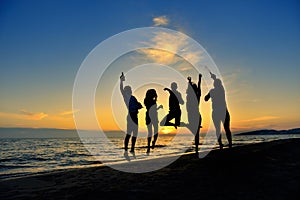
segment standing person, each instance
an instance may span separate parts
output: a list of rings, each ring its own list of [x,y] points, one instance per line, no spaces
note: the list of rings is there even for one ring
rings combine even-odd
[[[186,107],[188,116],[188,120],[189,124],[187,126],[193,134],[195,137],[195,152],[197,156],[198,154],[199,138],[199,134],[201,126],[202,119],[199,110],[199,106],[201,94],[201,80],[202,76],[203,75],[199,74],[198,85],[192,82],[191,77],[188,77],[188,84],[186,102]]]
[[[220,79],[217,79],[215,74],[210,73],[211,77],[214,81],[214,88],[210,90],[208,94],[205,97],[205,101],[208,101],[211,97],[212,101],[212,116],[214,124],[216,130],[216,134],[218,139],[218,142],[221,150],[223,146],[221,138],[221,128],[220,126],[222,121],[226,134],[230,149],[232,146],[232,138],[230,128],[230,115],[226,105],[225,92],[224,88]]]
[[[142,108],[142,106],[132,94],[131,86],[127,86],[123,87],[123,82],[125,81],[125,77],[123,73],[122,71],[122,75],[120,77],[120,90],[127,108],[128,109],[127,122],[127,130],[126,135],[124,141],[124,146],[126,153],[128,149],[128,144],[132,133],[131,148],[130,152],[134,154],[134,150],[138,132],[138,110]]]
[[[170,96],[169,97],[169,112],[163,119],[160,124],[162,126],[174,126],[177,130],[177,126],[180,126],[181,111],[180,106],[179,104],[183,105],[184,103],[184,102],[181,95],[177,90],[177,83],[173,82],[171,84],[171,89],[167,88],[164,88],[164,90],[169,92]],[[175,124],[170,122],[170,121],[175,118]]]
[[[146,123],[148,131],[147,152],[148,153],[150,153],[150,145],[152,138],[152,127],[153,125],[154,140],[153,138],[152,144],[152,148],[154,148],[158,137],[158,115],[157,110],[159,110],[159,109],[164,107],[161,104],[158,108],[156,103],[157,99],[157,94],[155,89],[149,89],[148,91],[147,89],[146,95],[144,101],[144,105],[145,105],[147,110],[146,113]]]

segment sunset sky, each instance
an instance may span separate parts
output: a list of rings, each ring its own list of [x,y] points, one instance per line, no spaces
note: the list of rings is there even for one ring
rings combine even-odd
[[[131,29],[150,26],[163,27],[182,32],[195,40],[203,46],[219,68],[226,88],[227,101],[231,117],[231,125],[234,132],[259,129],[286,129],[300,127],[300,1],[272,1],[258,0],[240,1],[236,0],[222,1],[90,1],[26,1],[2,0],[0,6],[0,127],[15,127],[56,128],[75,129],[73,114],[81,111],[72,109],[72,94],[75,77],[84,59],[99,43],[116,34]],[[114,130],[123,129],[126,117],[126,109],[123,101],[118,102],[119,114],[114,119],[111,104],[102,103],[101,98],[107,97],[111,98],[111,91],[107,87],[118,87],[121,70],[117,66],[127,66],[127,70],[145,58],[153,61],[149,52],[134,52],[118,59],[110,67],[107,79],[99,83],[95,100],[97,116],[102,128],[106,130]],[[158,84],[134,89],[134,93],[141,103],[147,89],[154,86],[158,93],[158,104],[164,104],[164,109],[159,114],[160,119],[168,110],[167,100],[168,96]],[[203,126],[207,128],[210,118],[210,104],[203,101],[204,96],[211,87],[203,84],[203,94],[201,98],[201,112],[204,119]],[[174,68],[173,62],[176,56],[171,59],[161,52],[153,52],[160,54],[154,59],[165,58],[159,61]],[[179,82],[179,89],[185,101],[186,82]],[[183,75],[196,79],[197,75],[184,70]],[[140,111],[141,128],[144,128],[144,110]],[[86,125],[81,129],[98,129],[89,125],[89,119],[86,119]],[[174,47],[180,46],[180,40],[174,40]],[[121,98],[118,89],[114,97]],[[183,113],[182,120],[186,122],[186,113]],[[125,85],[133,80],[126,80]],[[104,82],[110,80],[109,84]]]

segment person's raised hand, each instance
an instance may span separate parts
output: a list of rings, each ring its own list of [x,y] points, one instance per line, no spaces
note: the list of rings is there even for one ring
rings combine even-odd
[[[210,72],[211,76],[211,78],[215,80],[216,79],[216,75]]]
[[[189,77],[191,76],[187,77],[187,79],[190,83],[191,81],[191,77]]]
[[[120,79],[121,81],[125,81],[125,77],[123,73],[123,71],[120,77]]]

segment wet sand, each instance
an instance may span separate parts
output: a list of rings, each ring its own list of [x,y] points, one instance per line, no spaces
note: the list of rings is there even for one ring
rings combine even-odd
[[[153,172],[137,174],[121,172],[107,167],[94,167],[61,171],[40,175],[0,181],[0,199],[112,199],[211,199],[241,199],[245,200],[249,199],[297,199],[300,195],[300,139],[288,139],[234,147],[230,149],[216,150],[212,151],[203,159],[195,158],[192,154],[182,156],[173,163],[162,169]]]

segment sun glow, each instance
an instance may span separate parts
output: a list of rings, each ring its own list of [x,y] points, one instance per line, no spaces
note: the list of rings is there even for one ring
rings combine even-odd
[[[167,134],[176,133],[176,129],[175,128],[170,126],[165,126],[167,127],[162,127],[160,131],[160,133],[165,134]]]

